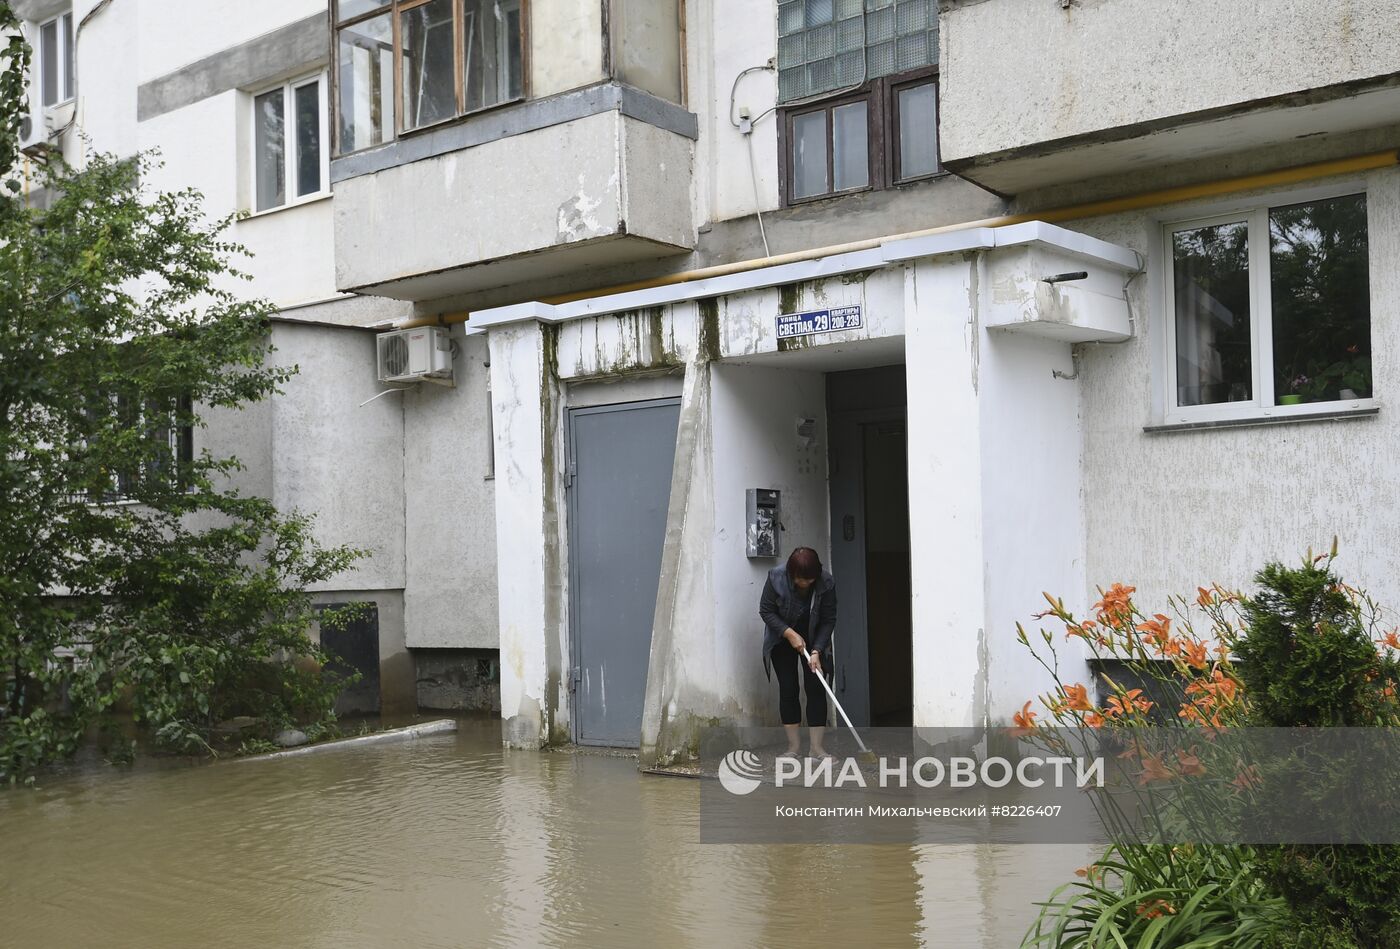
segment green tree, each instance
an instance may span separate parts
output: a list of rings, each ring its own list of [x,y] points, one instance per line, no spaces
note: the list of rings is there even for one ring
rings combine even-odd
[[[20,31],[20,21],[7,0],[0,0],[0,180],[7,179],[15,164],[19,149],[21,128],[26,113],[27,91],[26,79],[30,60],[30,50]],[[6,191],[14,192],[19,190],[18,182],[9,182]]]
[[[1400,724],[1394,694],[1400,663],[1389,650],[1377,651],[1379,610],[1363,595],[1345,585],[1332,570],[1332,555],[1307,559],[1295,568],[1271,562],[1254,577],[1260,591],[1245,602],[1246,634],[1236,647],[1243,685],[1250,698],[1249,725],[1274,728],[1393,728]],[[1400,847],[1392,845],[1283,845],[1257,848],[1262,878],[1290,903],[1297,946],[1338,947],[1400,946],[1400,907],[1395,898],[1400,885]],[[1348,812],[1361,825],[1391,826],[1395,816],[1395,774],[1375,757],[1381,742],[1360,745],[1349,754],[1315,754],[1302,742],[1291,757],[1275,765],[1279,780],[1267,781],[1254,806],[1263,813],[1307,813],[1310,808],[1335,816]],[[1373,769],[1378,776],[1362,790],[1352,790],[1348,775],[1364,774]],[[1300,775],[1308,775],[1307,792],[1299,788]]]
[[[317,545],[306,516],[280,514],[268,501],[231,490],[227,476],[239,468],[238,460],[194,452],[185,433],[201,426],[209,409],[233,409],[271,396],[293,371],[268,365],[270,303],[242,299],[226,288],[240,275],[229,261],[243,250],[223,237],[232,220],[207,221],[197,192],[151,193],[140,184],[152,160],[97,156],[79,171],[55,162],[40,173],[55,198],[46,210],[27,209],[8,197],[0,227],[0,598],[0,779],[26,778],[41,764],[74,751],[88,726],[121,699],[164,742],[185,749],[207,745],[211,727],[230,715],[255,715],[268,731],[290,722],[328,719],[338,684],[320,669],[325,657],[306,635],[315,613],[304,588],[343,571],[359,553]]]

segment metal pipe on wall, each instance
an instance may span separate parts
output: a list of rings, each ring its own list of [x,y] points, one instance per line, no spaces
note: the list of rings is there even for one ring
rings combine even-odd
[[[636,282],[547,297],[538,302],[556,304],[740,273],[767,267],[875,248],[886,242],[941,234],[982,227],[998,227],[1034,221],[1053,223],[1132,211],[1248,190],[1282,186],[1325,177],[1379,169],[1400,164],[1400,151],[1388,151],[1330,160],[1203,183],[1149,191],[1130,196],[1066,206],[1032,213],[1002,216],[833,245],[663,275]],[[468,321],[471,311],[458,311],[427,317],[404,320],[384,329],[404,329],[430,325],[449,325]]]

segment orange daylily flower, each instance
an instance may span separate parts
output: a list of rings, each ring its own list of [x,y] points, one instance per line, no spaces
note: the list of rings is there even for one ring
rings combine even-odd
[[[1106,721],[1103,716],[1095,712],[1088,712],[1084,718],[1084,724],[1091,728],[1101,728]]]
[[[1182,652],[1183,657],[1187,664],[1196,669],[1204,670],[1208,663],[1206,646],[1204,642],[1193,642],[1186,646]]]
[[[1068,701],[1067,707],[1071,710],[1078,711],[1096,711],[1095,706],[1089,702],[1087,695],[1087,688],[1081,683],[1064,687],[1064,694]]]
[[[1132,611],[1131,596],[1136,588],[1115,582],[1108,591],[1101,591],[1101,599],[1093,605],[1099,622],[1111,625],[1117,622],[1126,622],[1131,619]]]
[[[1112,718],[1117,718],[1135,711],[1144,713],[1151,709],[1155,703],[1142,697],[1143,689],[1133,689],[1124,693],[1122,697],[1112,696],[1107,699],[1108,706],[1105,710],[1105,714]]]
[[[1169,645],[1175,642],[1170,634],[1171,619],[1163,614],[1155,614],[1153,618],[1135,626],[1138,631],[1146,633],[1148,638],[1157,646],[1159,650],[1166,651]]]
[[[1026,734],[1035,729],[1035,719],[1038,714],[1030,710],[1031,702],[1027,701],[1020,712],[1013,714],[1013,722],[1019,727],[1012,733],[1018,735]]]
[[[1141,759],[1143,766],[1143,771],[1139,774],[1138,785],[1144,785],[1156,781],[1166,781],[1172,779],[1172,774],[1166,767],[1161,755],[1144,755]]]
[[[1257,765],[1250,765],[1243,768],[1237,774],[1231,785],[1238,791],[1250,790],[1261,785],[1262,782]]]
[[[1171,903],[1163,899],[1154,899],[1138,905],[1137,910],[1138,915],[1148,919],[1156,918],[1165,914],[1175,914],[1176,910]]]
[[[1197,603],[1202,607],[1208,607],[1212,605],[1214,601],[1214,592],[1203,587],[1198,587],[1198,592]]]
[[[1388,647],[1394,649],[1400,649],[1400,631],[1392,630],[1383,635],[1380,641]]]
[[[1206,770],[1196,754],[1178,749],[1176,753],[1180,767],[1179,773],[1184,776],[1202,776],[1206,774]]]

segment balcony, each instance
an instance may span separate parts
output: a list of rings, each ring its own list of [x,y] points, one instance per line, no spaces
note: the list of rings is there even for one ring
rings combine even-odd
[[[514,105],[334,161],[336,288],[408,300],[423,300],[582,270],[687,252],[695,243],[690,189],[696,117],[677,106],[618,83],[604,83],[552,97]]]
[[[1391,40],[1400,30],[1400,6],[1389,0],[1307,4],[1306,17],[1285,0],[1237,3],[1214,0],[1097,0],[1067,4],[1018,0],[946,0],[940,26],[944,39],[940,87],[941,153],[945,167],[1003,194],[1184,161],[1194,161],[1319,135],[1351,132],[1394,123],[1400,112],[1400,46]]]

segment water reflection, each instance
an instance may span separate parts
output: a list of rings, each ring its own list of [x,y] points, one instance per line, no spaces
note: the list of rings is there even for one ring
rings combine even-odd
[[[879,945],[1001,948],[1016,945],[1038,900],[1088,860],[1083,847],[704,846],[697,842],[698,785],[692,780],[638,775],[632,759],[565,753],[503,752],[495,721],[467,721],[458,735],[294,758],[129,773],[104,769],[61,776],[40,790],[1,793],[0,946],[249,946],[317,947]]]

